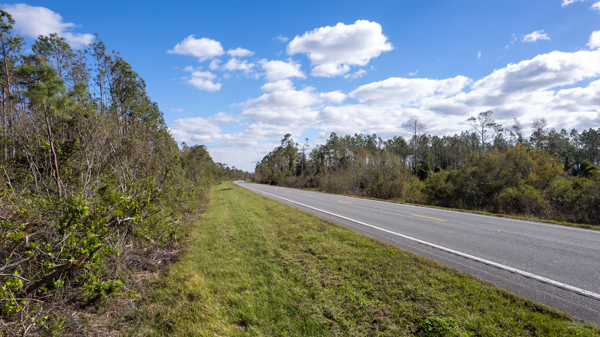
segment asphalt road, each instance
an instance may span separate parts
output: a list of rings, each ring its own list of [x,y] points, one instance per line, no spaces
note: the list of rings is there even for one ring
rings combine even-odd
[[[529,221],[504,218],[356,198],[256,184],[237,180],[236,184],[255,192],[351,229],[478,277],[510,291],[567,312],[578,320],[600,324],[600,231]]]

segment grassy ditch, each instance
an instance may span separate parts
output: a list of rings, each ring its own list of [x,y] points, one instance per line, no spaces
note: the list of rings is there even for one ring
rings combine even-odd
[[[194,230],[188,250],[177,264],[157,282],[134,318],[137,326],[132,334],[190,336],[327,336],[331,335],[348,336],[376,335],[473,336],[519,335],[528,336],[600,336],[598,327],[573,322],[567,315],[537,303],[522,298],[467,275],[268,199],[229,183],[215,187],[210,208]]]

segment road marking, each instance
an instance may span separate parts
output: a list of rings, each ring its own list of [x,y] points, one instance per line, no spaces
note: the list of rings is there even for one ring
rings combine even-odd
[[[414,216],[424,218],[440,221],[446,222],[447,220],[440,219],[424,216],[417,215],[413,214],[410,215]]]
[[[308,208],[312,209],[341,218],[342,219],[391,234],[434,248],[456,255],[460,256],[494,267],[507,271],[551,285],[555,286],[562,289],[572,291],[581,295],[595,299],[600,301],[600,294],[595,293],[590,291],[566,284],[531,273],[514,268],[461,252],[425,241],[378,227],[356,220],[310,206],[288,199],[262,191],[244,186],[244,188],[269,195]]]
[[[349,204],[352,204],[350,202],[340,201],[338,199],[338,202]]]

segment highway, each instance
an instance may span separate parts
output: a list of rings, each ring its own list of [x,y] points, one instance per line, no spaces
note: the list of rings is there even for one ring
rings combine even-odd
[[[600,231],[545,223],[490,216],[328,194],[236,181],[238,185],[254,192],[406,250],[468,273],[515,293],[569,313],[577,320],[600,324]]]

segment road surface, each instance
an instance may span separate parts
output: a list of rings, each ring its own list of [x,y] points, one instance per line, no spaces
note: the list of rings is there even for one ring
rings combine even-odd
[[[277,187],[236,181],[239,186],[359,232],[478,277],[510,291],[567,312],[578,320],[600,324],[600,231],[535,222],[408,205]]]

